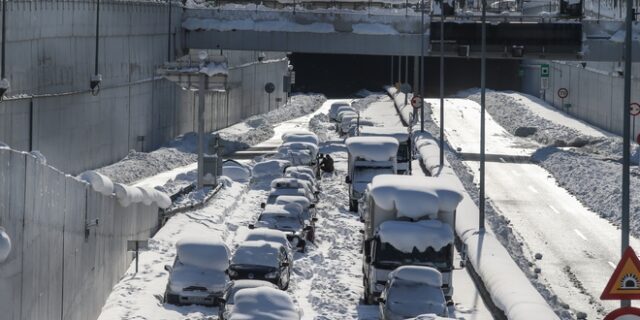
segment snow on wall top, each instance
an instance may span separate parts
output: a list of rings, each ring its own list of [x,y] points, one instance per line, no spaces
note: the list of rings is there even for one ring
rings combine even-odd
[[[364,127],[360,129],[360,136],[388,136],[392,137],[396,139],[400,142],[406,142],[409,138],[409,133],[407,128],[401,127]]]
[[[399,144],[396,139],[389,137],[351,137],[346,139],[345,144],[351,157],[372,161],[389,161],[391,158],[396,156]]]
[[[399,279],[423,284],[431,286],[438,287],[438,288],[442,286],[442,276],[440,272],[436,269],[431,267],[423,266],[402,266],[389,273],[388,278],[389,280],[394,279]]]
[[[382,243],[387,243],[402,252],[411,253],[415,248],[420,251],[423,252],[430,247],[437,251],[452,243],[454,239],[453,229],[449,225],[445,224],[438,220],[423,220],[416,222],[391,220],[381,223],[378,229],[378,234]]]
[[[230,320],[252,320],[256,319],[267,320],[296,320],[300,319],[300,315],[290,296],[285,292],[277,289],[266,287],[260,287],[256,288],[249,288],[238,291],[234,297],[235,302]]]
[[[229,251],[226,245],[219,236],[214,236],[208,235],[207,237],[201,236],[191,236],[182,238],[176,243],[177,255],[179,261],[185,264],[205,269],[214,269],[220,271],[227,270],[229,265]]]
[[[248,265],[254,265],[276,267],[279,265],[279,253],[282,246],[280,243],[261,240],[256,240],[252,241],[247,241],[240,244],[237,248],[233,256],[231,264]]]

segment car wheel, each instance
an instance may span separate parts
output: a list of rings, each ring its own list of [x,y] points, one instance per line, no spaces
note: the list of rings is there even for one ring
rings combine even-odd
[[[164,299],[165,303],[176,305],[180,305],[180,303],[179,296],[174,294],[165,293],[165,295]]]
[[[358,210],[358,201],[356,200],[350,200],[349,205],[349,211],[353,212],[357,212]]]

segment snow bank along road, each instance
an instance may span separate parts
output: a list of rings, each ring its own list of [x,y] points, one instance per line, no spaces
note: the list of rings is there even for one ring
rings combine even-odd
[[[361,258],[361,236],[359,230],[363,227],[356,214],[348,211],[348,193],[344,178],[347,168],[347,155],[342,140],[333,133],[329,133],[321,149],[321,153],[331,153],[335,160],[335,173],[324,175],[321,181],[322,193],[317,208],[319,220],[316,224],[316,243],[307,245],[307,252],[295,254],[293,266],[292,281],[288,291],[304,312],[304,319],[378,319],[378,306],[366,306],[361,303],[363,292]],[[169,275],[162,267],[166,264],[171,264],[175,256],[175,244],[181,237],[196,234],[219,234],[232,249],[248,230],[247,225],[253,222],[259,213],[261,203],[267,196],[270,181],[262,179],[248,183],[231,182],[204,208],[176,215],[149,241],[151,247],[140,255],[140,272],[134,274],[134,263],[113,291],[108,300],[99,319],[217,319],[217,309],[198,306],[176,306],[163,303],[162,299]],[[462,319],[492,319],[465,270],[454,273],[455,294],[453,298],[456,305],[450,310]],[[276,146],[279,142],[280,132],[296,128],[306,128],[310,116],[286,122],[275,128],[275,136],[261,146],[265,147]],[[384,115],[376,112],[373,104],[371,117],[397,119],[397,114]],[[333,100],[325,103],[319,112],[325,112]]]
[[[562,305],[577,312],[585,312],[589,319],[599,319],[607,312],[617,307],[617,303],[600,301],[599,296],[619,258],[620,231],[607,221],[585,207],[564,189],[560,187],[547,171],[537,165],[525,163],[508,163],[506,159],[512,155],[530,155],[537,147],[534,142],[515,137],[506,131],[487,114],[486,118],[487,138],[487,152],[501,155],[486,164],[486,194],[493,207],[508,219],[512,228],[522,241],[523,248],[530,258],[534,268],[540,268],[538,279],[555,295]],[[450,146],[466,154],[479,152],[479,104],[465,99],[445,99],[445,132]],[[431,100],[433,121],[437,123],[440,118],[438,100]],[[474,161],[466,161],[477,182],[479,163]],[[631,245],[637,247],[640,242],[633,237]],[[534,258],[539,252],[541,259]]]

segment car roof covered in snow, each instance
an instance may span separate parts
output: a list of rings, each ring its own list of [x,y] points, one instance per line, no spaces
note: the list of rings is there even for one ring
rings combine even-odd
[[[399,144],[396,139],[389,137],[351,137],[346,139],[345,144],[350,155],[355,158],[359,158],[371,161],[389,161],[390,158],[396,156]]]
[[[266,287],[260,287],[256,288],[250,288],[238,291],[234,297],[235,303],[229,320],[300,320],[300,315],[298,309],[293,302],[292,298],[285,292],[277,289]]]
[[[296,172],[307,173],[313,176],[314,174],[313,168],[312,170],[311,168],[304,166],[290,166],[285,169],[285,173],[292,172]]]
[[[234,280],[229,283],[229,286],[232,286],[236,292],[239,290],[250,288],[263,287],[267,287],[276,288],[278,287],[274,284],[270,282],[264,280],[246,279],[241,279],[237,280]],[[267,230],[271,230],[269,229],[264,229]]]
[[[279,263],[279,256],[282,245],[281,243],[259,240],[247,241],[239,244],[234,253],[231,264],[268,266],[271,267],[277,267]]]
[[[389,273],[388,278],[389,280],[396,279],[404,280],[436,287],[440,288],[442,285],[442,274],[436,269],[431,267],[425,266],[402,266]]]
[[[312,143],[316,145],[320,142],[319,141],[318,137],[314,133],[306,131],[295,131],[293,132],[287,132],[282,135],[281,138],[285,143],[292,142],[303,142]]]
[[[276,201],[276,205],[286,205],[292,203],[299,204],[303,208],[307,208],[309,207],[311,203],[308,198],[304,197],[305,196],[286,195],[282,195],[277,197]]]
[[[303,213],[304,209],[301,204],[295,203],[289,203],[285,204],[272,204],[266,205],[262,213],[265,214],[276,214],[289,215],[293,214],[295,215],[299,215]]]
[[[247,233],[245,237],[244,241],[253,241],[260,240],[280,243],[285,245],[288,241],[285,233],[279,230],[263,228],[258,228],[256,229],[250,229]]]
[[[408,140],[410,136],[409,132],[408,132],[407,128],[403,127],[364,127],[360,129],[360,136],[387,136],[392,137],[396,139],[400,142],[404,142]]]
[[[378,234],[382,243],[388,243],[396,249],[402,252],[409,253],[413,252],[414,247],[421,252],[423,252],[430,247],[437,251],[452,243],[454,239],[453,229],[449,225],[437,220],[423,220],[414,222],[394,220],[382,222],[378,228]]]
[[[308,150],[317,153],[319,149],[316,143],[295,141],[296,142],[286,142],[279,146],[278,150],[286,149],[299,150]]]
[[[229,255],[229,251],[225,243],[217,236],[189,236],[180,239],[176,244],[177,255],[180,262],[184,264],[206,269],[213,269],[223,271],[228,268]]]
[[[255,164],[252,170],[252,175],[254,178],[258,178],[270,176],[282,176],[284,169],[292,164],[286,160],[272,159],[274,160],[269,160],[260,162]]]
[[[454,184],[448,178],[432,177],[405,176],[385,174],[374,177],[371,183],[370,190],[370,194],[374,197],[374,201],[382,208],[386,210],[392,210],[394,207],[400,212],[410,218],[418,218],[422,215],[430,215],[435,214],[439,211],[454,212],[463,197],[462,194]],[[437,200],[437,204],[433,204],[433,196],[435,193]],[[416,205],[416,201],[421,201],[420,205]]]
[[[280,178],[274,179],[271,183],[271,188],[277,189],[280,188],[305,188],[305,186],[309,186],[309,182],[305,180],[294,178],[288,177],[284,177],[286,178]]]

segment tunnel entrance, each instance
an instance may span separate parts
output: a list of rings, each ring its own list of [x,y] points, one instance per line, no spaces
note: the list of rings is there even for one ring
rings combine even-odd
[[[312,54],[295,53],[290,55],[290,59],[296,71],[296,83],[293,91],[324,93],[328,98],[353,97],[358,90],[365,89],[372,91],[381,91],[383,86],[391,84],[391,56]],[[456,58],[445,59],[445,95],[451,95],[461,90],[480,86],[480,60],[476,59]],[[511,59],[487,60],[487,88],[499,90],[519,90],[521,81],[519,73],[520,67],[520,61]],[[439,94],[439,58],[431,57],[425,59],[425,87],[427,96],[435,96]],[[413,86],[414,78],[414,57],[409,57],[407,81]],[[398,69],[399,59],[396,55],[393,59],[393,81],[398,81]],[[402,57],[402,82],[405,77],[405,58]]]

